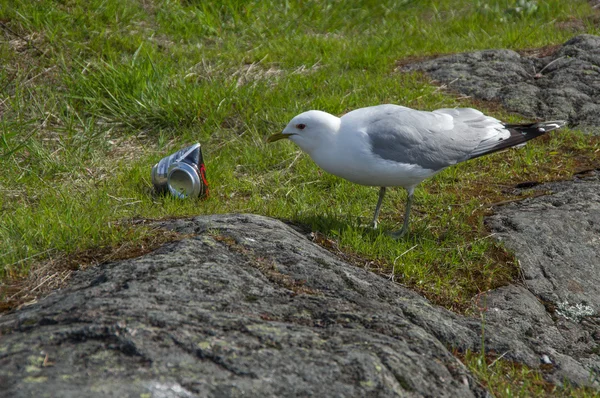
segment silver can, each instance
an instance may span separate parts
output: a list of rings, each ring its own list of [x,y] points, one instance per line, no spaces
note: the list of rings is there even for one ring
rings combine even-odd
[[[160,192],[169,192],[176,197],[181,198],[192,198],[208,196],[208,183],[206,177],[206,171],[201,151],[201,145],[196,143],[160,160],[158,163],[153,166],[151,174],[152,182],[156,190]]]

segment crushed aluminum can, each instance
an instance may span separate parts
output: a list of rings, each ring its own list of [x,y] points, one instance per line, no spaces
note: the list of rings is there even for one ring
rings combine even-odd
[[[201,145],[196,143],[160,160],[158,163],[153,166],[151,174],[152,182],[156,190],[160,192],[169,192],[176,197],[181,198],[191,198],[208,196],[208,183],[206,177],[206,171],[201,151]]]

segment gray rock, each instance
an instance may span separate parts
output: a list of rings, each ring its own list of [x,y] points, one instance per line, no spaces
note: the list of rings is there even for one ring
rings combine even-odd
[[[551,191],[551,194],[509,204],[496,209],[496,214],[487,219],[488,225],[505,246],[514,252],[519,260],[525,287],[513,286],[502,288],[488,294],[489,314],[491,321],[505,324],[519,333],[537,337],[540,347],[545,346],[548,352],[558,349],[564,355],[574,358],[590,370],[590,376],[600,382],[600,175],[596,171],[592,176],[537,186],[536,190]],[[569,367],[576,366],[569,361]],[[536,303],[536,296],[541,302]]]
[[[461,93],[488,101],[498,101],[508,110],[536,119],[567,119],[571,126],[579,126],[582,130],[595,134],[600,133],[600,37],[591,35],[580,35],[568,41],[552,55],[541,58],[530,56],[523,56],[511,50],[489,50],[451,55],[404,66],[403,71],[422,71],[434,79]]]
[[[0,318],[0,389],[12,397],[49,396],[139,396],[144,393],[159,397],[306,396],[415,396],[458,397],[487,396],[471,375],[436,336],[453,335],[457,339],[478,341],[477,332],[460,325],[458,319],[448,311],[432,306],[418,295],[367,271],[345,264],[283,223],[259,216],[227,215],[172,221],[164,227],[198,235],[162,248],[141,258],[108,264],[79,273],[70,289],[56,292],[39,303]]]
[[[514,286],[491,292],[486,300],[490,308],[485,325],[477,318],[459,316],[430,303],[416,293],[375,274],[343,262],[282,222],[255,215],[218,215],[163,222],[160,226],[191,235],[187,239],[166,245],[153,253],[134,259],[106,264],[78,273],[69,288],[58,291],[35,304],[0,318],[0,389],[12,397],[47,396],[79,397],[110,396],[202,397],[239,396],[409,396],[464,397],[488,395],[449,349],[479,351],[483,332],[486,348],[533,367],[551,366],[546,375],[551,381],[599,386],[591,378],[598,355],[574,349],[575,345],[530,291]]]
[[[517,254],[527,288],[534,294],[543,300],[554,303],[583,303],[600,311],[600,181],[595,177],[584,179],[553,183],[535,187],[536,190],[552,191],[552,194],[509,204],[496,209],[496,214],[488,219],[488,224],[500,239]]]

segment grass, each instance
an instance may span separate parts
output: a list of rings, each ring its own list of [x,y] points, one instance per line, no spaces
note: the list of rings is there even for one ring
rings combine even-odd
[[[130,255],[163,240],[137,220],[232,212],[258,213],[301,224],[317,233],[319,243],[341,249],[351,261],[366,264],[427,295],[432,301],[460,312],[474,295],[518,278],[516,262],[489,234],[482,222],[493,203],[517,199],[508,189],[521,182],[563,179],[582,169],[598,167],[600,140],[569,129],[534,141],[525,148],[488,156],[450,168],[417,187],[409,237],[395,242],[382,231],[400,228],[406,194],[399,189],[388,192],[381,215],[381,231],[366,229],[377,198],[377,189],[358,186],[322,172],[290,142],[266,145],[265,137],[281,130],[293,116],[308,109],[321,109],[337,115],[368,104],[395,103],[422,109],[472,105],[510,122],[523,121],[519,116],[438,89],[422,75],[396,73],[395,66],[404,59],[488,48],[528,49],[559,44],[579,33],[598,34],[597,15],[588,1],[526,1],[527,8],[512,0],[403,0],[292,1],[102,0],[24,1],[0,0],[0,167],[0,279],[6,283],[39,273],[59,259],[75,269],[131,247]],[[212,195],[203,201],[183,201],[153,193],[149,175],[153,163],[193,141],[202,143]]]
[[[343,6],[335,2],[221,2],[112,0],[25,2],[0,1],[3,40],[0,50],[1,121],[0,230],[0,278],[22,277],[53,253],[70,254],[143,240],[152,231],[129,225],[126,221],[229,212],[254,212],[303,224],[335,241],[345,252],[373,261],[400,281],[421,291],[435,302],[460,311],[473,295],[517,278],[516,264],[487,233],[482,221],[491,203],[512,198],[505,188],[527,180],[545,181],[567,177],[584,167],[596,167],[592,156],[600,147],[599,141],[572,130],[538,140],[522,150],[506,152],[456,166],[423,183],[417,190],[409,237],[396,242],[381,232],[401,225],[405,192],[393,189],[384,202],[379,232],[362,227],[369,222],[377,196],[377,189],[357,186],[322,172],[291,143],[265,144],[265,137],[280,130],[296,113],[313,108],[340,114],[358,107],[382,103],[397,103],[423,109],[457,106],[487,107],[439,90],[421,75],[395,73],[396,62],[408,57],[499,47],[525,49],[560,43],[574,35],[563,22],[577,19],[582,32],[597,32],[589,3],[582,1],[544,1],[520,13],[512,1],[471,2],[467,1],[346,1]],[[213,196],[203,201],[182,201],[153,194],[149,176],[151,165],[162,157],[192,142],[202,142]],[[512,122],[521,119],[489,106],[488,112]]]
[[[502,359],[501,355],[491,354],[483,355],[479,353],[467,352],[463,354],[456,352],[455,354],[469,369],[482,385],[492,392],[496,398],[529,397],[533,398],[540,397],[562,397],[585,398],[595,398],[600,397],[600,392],[589,388],[577,388],[565,383],[560,387],[545,380],[543,376],[544,369],[540,370],[532,369],[522,364]]]

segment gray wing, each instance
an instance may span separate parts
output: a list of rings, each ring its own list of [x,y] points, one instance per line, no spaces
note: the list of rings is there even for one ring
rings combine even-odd
[[[495,119],[484,115],[477,110],[468,108],[456,109],[441,109],[431,112],[413,110],[409,108],[387,105],[369,108],[362,116],[364,123],[362,127],[370,140],[374,154],[387,160],[418,165],[431,170],[439,170],[470,158],[490,144],[506,138],[510,135],[502,123]]]

